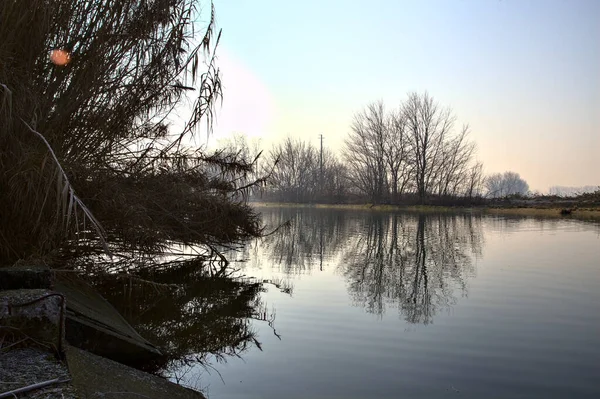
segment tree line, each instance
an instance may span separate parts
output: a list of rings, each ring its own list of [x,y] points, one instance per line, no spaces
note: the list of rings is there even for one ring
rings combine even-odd
[[[442,106],[427,93],[409,93],[406,99],[394,108],[387,108],[382,101],[373,102],[355,114],[339,155],[328,149],[320,149],[306,140],[287,137],[264,154],[261,166],[249,180],[255,181],[260,176],[268,176],[260,191],[253,192],[264,200],[286,202],[323,202],[330,203],[359,202],[377,204],[459,202],[475,202],[484,197],[501,197],[514,194],[528,194],[528,184],[515,172],[485,176],[482,163],[476,159],[476,146],[469,136],[470,130],[468,125],[457,127],[456,117],[450,108]],[[253,159],[261,154],[260,145],[254,142],[252,146],[240,134],[221,144],[235,155],[243,155]]]
[[[583,194],[599,192],[600,190],[600,186],[587,185],[587,186],[574,187],[566,186],[553,186],[549,188],[549,195],[553,196],[566,197],[575,197]]]

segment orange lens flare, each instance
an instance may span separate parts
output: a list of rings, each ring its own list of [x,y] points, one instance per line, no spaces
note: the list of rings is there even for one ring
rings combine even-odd
[[[71,60],[71,56],[70,56],[69,52],[66,51],[61,49],[55,49],[50,52],[50,60],[52,63],[56,65],[63,66],[67,65]]]

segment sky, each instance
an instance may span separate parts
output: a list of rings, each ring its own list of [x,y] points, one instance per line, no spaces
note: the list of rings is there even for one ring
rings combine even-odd
[[[320,133],[324,135],[324,146],[338,152],[349,130],[353,115],[371,102],[382,99],[389,108],[397,107],[410,91],[429,92],[441,105],[453,108],[459,126],[466,122],[471,127],[471,138],[477,145],[477,156],[488,174],[510,170],[519,173],[529,184],[531,189],[546,192],[550,186],[600,185],[600,0],[428,0],[402,1],[306,0],[302,1],[264,0],[214,0],[218,26],[224,31],[218,53],[224,88],[223,104],[218,110],[213,141],[237,131],[259,139],[267,146],[289,135],[318,143]]]

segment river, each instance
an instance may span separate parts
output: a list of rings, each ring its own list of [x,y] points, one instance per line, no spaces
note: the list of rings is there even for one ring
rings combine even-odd
[[[207,367],[189,362],[171,367],[173,380],[200,388],[213,399],[261,398],[600,398],[600,224],[563,218],[502,217],[465,214],[403,213],[303,208],[260,208],[269,230],[290,221],[264,239],[249,244],[242,251],[230,253],[237,276],[252,277],[250,281],[261,282],[262,288],[247,304],[255,309],[246,314],[227,314],[227,319],[235,319],[241,332],[229,350],[200,356]],[[204,335],[219,336],[208,327],[194,331],[195,336],[186,339],[204,339]]]

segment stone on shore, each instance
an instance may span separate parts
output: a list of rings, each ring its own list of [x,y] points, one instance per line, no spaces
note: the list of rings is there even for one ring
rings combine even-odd
[[[14,290],[0,291],[0,327],[4,337],[3,341],[7,342],[7,336],[12,340],[29,340],[46,346],[59,353],[64,345],[64,325],[65,303],[63,295],[44,289],[24,289],[22,290]]]

